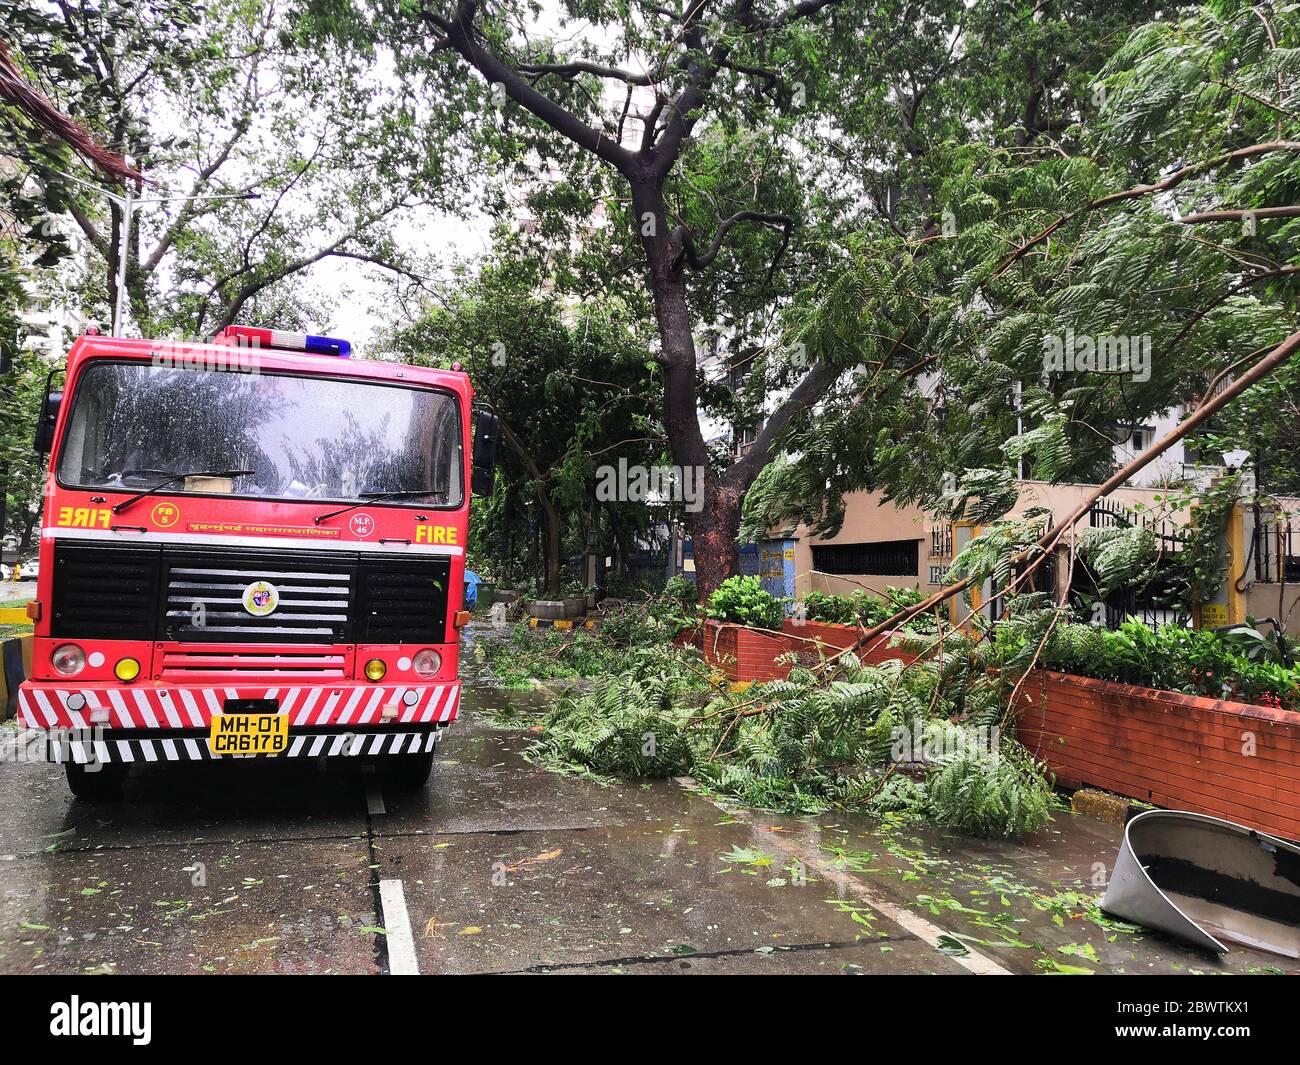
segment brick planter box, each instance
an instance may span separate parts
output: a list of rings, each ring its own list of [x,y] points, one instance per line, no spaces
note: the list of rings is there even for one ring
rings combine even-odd
[[[832,653],[851,646],[858,638],[855,627],[810,622],[799,627],[787,619],[781,635],[710,620],[692,634],[683,634],[678,640],[698,646],[706,660],[736,683],[783,679],[788,675],[790,667],[775,660],[793,651],[816,658],[816,644],[822,644],[823,653]],[[897,658],[909,663],[915,656],[888,646],[892,633],[886,633],[877,639],[867,653],[859,655],[861,662],[873,665]]]
[[[1025,681],[1019,703],[1018,732],[1021,742],[1045,762],[1063,785],[1098,787],[1160,806],[1206,813],[1289,839],[1300,839],[1300,714],[1259,706],[1187,695],[1038,670]]]
[[[783,630],[791,639],[791,646],[796,650],[814,650],[813,645],[805,641],[812,640],[822,645],[825,650],[832,653],[852,646],[858,638],[860,630],[855,626],[809,621],[799,624],[788,618],[784,622]],[[867,665],[877,665],[892,659],[897,659],[909,664],[918,656],[889,645],[895,633],[889,631],[876,638],[869,647],[858,652],[859,660]]]
[[[791,649],[790,641],[782,635],[769,634],[737,625],[709,620],[696,633],[694,643],[700,648],[705,660],[735,682],[746,682],[782,679],[788,674],[790,666],[775,661],[778,656],[788,653]]]

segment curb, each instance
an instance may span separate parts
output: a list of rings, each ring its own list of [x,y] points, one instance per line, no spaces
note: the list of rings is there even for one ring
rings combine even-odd
[[[587,619],[583,621],[572,619],[546,619],[533,617],[528,620],[531,628],[541,628],[550,627],[562,630],[571,630],[578,626],[589,630],[594,629],[596,624],[594,619]]]
[[[1085,815],[1109,824],[1124,826],[1137,808],[1126,799],[1115,795],[1093,789],[1079,789],[1071,796],[1071,808],[1074,813]]]
[[[0,721],[7,720],[15,714],[18,687],[30,673],[33,637],[30,633],[21,636],[5,638],[0,647],[3,657],[3,673],[0,677]]]

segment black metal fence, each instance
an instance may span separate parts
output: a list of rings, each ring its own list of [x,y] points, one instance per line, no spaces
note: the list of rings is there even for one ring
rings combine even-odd
[[[1256,508],[1253,541],[1251,545],[1255,582],[1300,584],[1300,515],[1285,514],[1273,515]]]
[[[1113,630],[1129,618],[1133,618],[1153,629],[1169,624],[1187,624],[1191,617],[1186,609],[1175,604],[1180,596],[1165,571],[1173,557],[1188,545],[1191,535],[1189,527],[1166,516],[1158,516],[1131,509],[1110,500],[1100,500],[1089,509],[1090,528],[1143,528],[1154,537],[1161,556],[1154,579],[1143,589],[1125,588],[1112,591],[1103,598],[1091,596],[1086,609],[1103,614],[1093,619]],[[1080,564],[1076,569],[1074,588],[1085,588],[1093,576]]]

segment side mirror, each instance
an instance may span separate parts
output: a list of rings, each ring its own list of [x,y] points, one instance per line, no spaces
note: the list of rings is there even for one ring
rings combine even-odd
[[[55,428],[63,395],[62,390],[47,392],[42,401],[35,432],[34,449],[37,454],[44,455],[48,454],[53,444]]]
[[[500,430],[500,418],[489,410],[481,409],[476,412],[474,421],[471,462],[471,489],[473,494],[483,496],[490,495],[493,487],[494,470]]]

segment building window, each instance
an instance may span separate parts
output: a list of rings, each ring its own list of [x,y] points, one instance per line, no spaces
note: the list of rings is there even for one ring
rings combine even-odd
[[[743,457],[749,454],[756,442],[759,430],[751,428],[742,430],[738,436],[736,444],[736,453],[738,457]]]
[[[1151,426],[1139,426],[1126,433],[1124,427],[1119,427],[1116,434],[1118,443],[1121,449],[1135,455],[1145,451],[1155,440],[1155,429]]]
[[[812,547],[814,569],[823,573],[840,574],[917,577],[920,541],[915,539],[871,543],[818,545]]]

